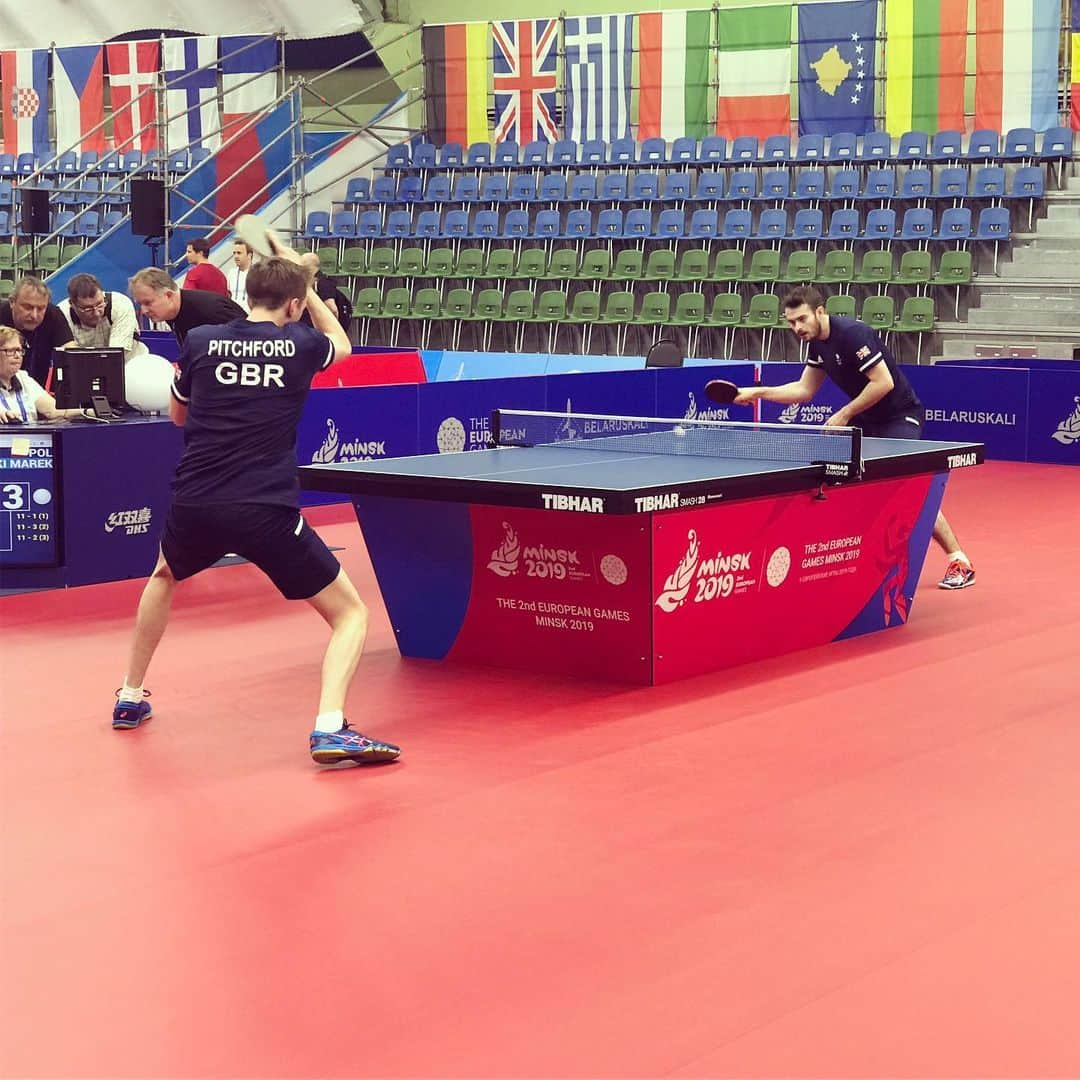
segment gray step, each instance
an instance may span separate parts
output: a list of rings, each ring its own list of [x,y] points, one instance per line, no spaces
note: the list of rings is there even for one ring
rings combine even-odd
[[[1066,309],[1072,312],[1077,310],[1078,298],[1066,290],[1059,294],[1016,293],[986,292],[980,296],[979,310],[992,310],[1011,313],[1021,313],[1040,314],[1049,309]]]
[[[968,333],[939,336],[940,352],[936,354],[944,359],[963,359],[976,357],[978,350],[991,355],[996,352],[1006,356],[1010,347],[1017,347],[1021,349],[1034,349],[1034,355],[1047,358],[1072,358],[1075,342],[1027,337],[1021,332],[1008,334],[1007,340],[991,335],[980,337],[977,331]]]
[[[985,327],[998,327],[1004,329],[1022,328],[1036,330],[1059,329],[1064,331],[1065,327],[1072,324],[1075,318],[1075,306],[1070,304],[1062,304],[1055,306],[1042,305],[1036,310],[1002,310],[995,307],[984,307],[971,309],[968,313],[968,324],[972,326]]]
[[[1047,203],[1046,221],[1056,223],[1063,221],[1080,222],[1080,191],[1076,201],[1069,201],[1057,200]]]
[[[1035,267],[1044,266],[1059,270],[1065,275],[1066,280],[1076,280],[1080,271],[1080,265],[1077,261],[1077,257],[1080,253],[1080,244],[1075,247],[1055,242],[1049,242],[1013,249],[1011,264],[1017,267]]]

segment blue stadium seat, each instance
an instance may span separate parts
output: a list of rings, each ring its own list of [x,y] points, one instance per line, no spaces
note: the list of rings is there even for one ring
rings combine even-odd
[[[433,170],[437,165],[437,156],[436,147],[430,143],[424,142],[413,145],[411,159],[412,166],[422,171]]]
[[[599,211],[595,227],[595,235],[600,238],[609,240],[620,239],[624,236],[624,228],[623,213],[621,209],[611,208]]]
[[[969,161],[993,162],[998,158],[1000,150],[1000,132],[993,129],[979,129],[972,132],[970,137],[966,156]]]
[[[397,201],[403,203],[414,203],[423,201],[423,194],[422,181],[420,175],[406,175],[401,177],[397,192]]]
[[[7,180],[0,180],[0,206],[4,206],[9,207],[13,205],[13,190],[12,183]]]
[[[633,175],[628,195],[629,201],[640,202],[647,202],[659,198],[659,191],[660,179],[658,173],[646,172],[638,172]],[[685,177],[686,174],[677,174]]]
[[[689,173],[681,172],[670,172],[665,175],[663,186],[663,200],[669,202],[683,202],[691,198],[691,178]]]
[[[627,212],[624,219],[624,236],[629,239],[645,240],[651,235],[652,227],[652,215],[650,209],[636,208]]]
[[[827,161],[824,135],[818,134],[804,134],[799,137],[793,159],[798,164],[812,164],[821,163]]]
[[[443,236],[455,239],[460,239],[469,236],[469,210],[451,210],[446,213],[442,229]]]
[[[639,164],[646,166],[653,166],[658,167],[667,163],[668,158],[666,141],[662,138],[652,137],[644,140],[641,145],[640,149]]]
[[[865,162],[890,160],[892,155],[891,138],[888,132],[880,131],[875,131],[864,134],[859,160]]]
[[[760,154],[757,160],[759,164],[776,166],[789,163],[791,159],[791,150],[790,137],[786,135],[771,135],[766,138]]]
[[[209,161],[211,157],[211,153],[209,149],[201,146],[194,146],[189,149],[189,157],[190,171],[194,171],[199,166],[205,162]]]
[[[123,222],[124,218],[124,212],[120,210],[110,210],[105,213],[102,220],[101,231],[103,235]]]
[[[1045,185],[1043,172],[1040,166],[1022,166],[1017,169],[1013,175],[1008,191],[1008,198],[1043,198],[1045,191]]]
[[[609,146],[607,160],[608,164],[614,166],[630,166],[636,164],[637,156],[637,145],[633,138],[623,137],[612,141]]]
[[[328,237],[330,233],[330,214],[326,211],[312,211],[308,213],[304,234],[305,239],[315,239]]]
[[[933,234],[933,213],[926,207],[909,207],[904,213],[897,239],[907,241],[912,241],[921,243],[930,239]]]
[[[331,220],[330,236],[337,238],[351,238],[357,235],[358,229],[358,220],[350,210],[341,210],[333,213]],[[378,211],[364,212],[374,214],[376,218],[380,217]]]
[[[737,136],[732,142],[728,159],[728,164],[736,164],[748,166],[758,162],[759,144],[756,136]]]
[[[343,206],[353,209],[368,202],[370,198],[370,179],[366,177],[351,177],[348,182]]]
[[[929,159],[936,162],[952,161],[957,162],[963,157],[962,133],[955,130],[945,130],[934,133],[929,152]]]
[[[441,213],[437,210],[425,210],[418,213],[414,227],[413,235],[418,238],[428,240],[438,238],[441,234]]]
[[[757,174],[754,170],[745,169],[733,172],[730,177],[728,185],[728,193],[727,198],[731,201],[751,200],[757,196]]]
[[[933,197],[937,199],[963,200],[967,197],[968,189],[968,171],[966,167],[947,167],[939,171],[935,179]]]
[[[485,141],[471,144],[465,152],[464,167],[469,168],[482,169],[492,164],[492,149],[491,144]]]
[[[689,239],[711,239],[719,236],[719,222],[718,211],[711,209],[698,209],[693,212],[690,223],[688,234]]]
[[[475,175],[464,174],[456,178],[453,187],[452,202],[473,203],[479,201],[479,181]]]
[[[788,234],[788,215],[786,210],[782,208],[770,208],[762,211],[759,218],[756,232],[753,239],[770,242],[784,240]]]
[[[451,185],[449,176],[444,173],[431,173],[427,180],[424,201],[438,206],[449,202],[451,197]]]
[[[559,234],[561,227],[559,210],[539,210],[533,222],[533,229],[532,234],[534,238],[553,238]]]
[[[908,131],[901,135],[895,157],[898,162],[925,162],[929,155],[929,136],[927,132],[921,131]]]
[[[509,196],[509,202],[532,203],[537,201],[537,184],[535,175],[528,173],[519,173],[514,176],[510,189]],[[560,175],[558,179],[563,179]]]
[[[1062,161],[1069,160],[1072,154],[1074,137],[1073,131],[1066,127],[1053,127],[1047,129],[1042,138],[1039,154],[1040,159],[1044,161]],[[1074,82],[1080,77],[1080,73],[1074,73]]]
[[[616,172],[603,175],[597,197],[598,201],[609,202],[620,202],[626,200],[628,193],[628,177],[626,173]]]
[[[680,209],[665,209],[660,212],[654,233],[655,237],[661,239],[678,240],[684,236],[686,227],[684,211]]]
[[[834,200],[849,200],[858,198],[860,192],[859,173],[857,169],[842,169],[834,172],[829,191],[829,199]]]
[[[974,172],[972,180],[972,197],[997,199],[1005,196],[1005,171],[1002,166],[992,165],[987,165],[977,168]],[[1041,169],[1039,173],[1041,178]]]
[[[410,146],[406,143],[401,143],[388,148],[384,167],[386,171],[403,171],[408,169],[411,164]]]
[[[542,141],[532,141],[525,146],[521,154],[521,165],[524,167],[540,169],[548,165],[550,144]]]
[[[497,174],[484,176],[478,201],[485,203],[495,202],[499,203],[507,201],[509,187],[506,175]]]
[[[702,139],[698,155],[698,163],[704,165],[721,166],[726,163],[726,140],[724,136],[716,135],[709,135]]]
[[[369,210],[361,212],[354,226],[354,235],[366,239],[380,238],[383,234],[383,228],[381,214],[379,210]]]
[[[975,231],[971,236],[972,240],[995,241],[1008,240],[1011,234],[1010,216],[1008,209],[1004,207],[987,207],[980,211]]]
[[[744,209],[730,209],[725,214],[721,234],[721,239],[732,240],[746,240],[752,235],[752,215],[750,210]]]
[[[723,172],[710,170],[699,173],[695,189],[694,197],[695,201],[705,201],[716,202],[724,198],[724,176]]]
[[[1029,128],[1015,128],[1010,130],[1005,134],[1004,147],[1000,158],[1005,161],[1030,161],[1036,158],[1036,141],[1034,129]]]
[[[823,215],[821,210],[817,208],[804,208],[797,211],[794,220],[790,238],[795,241],[812,243],[822,238],[824,230]]]
[[[460,144],[451,142],[443,145],[438,152],[438,163],[440,168],[454,169],[463,167],[464,163],[464,157],[462,148]]]
[[[100,234],[100,215],[98,211],[94,210],[89,210],[83,212],[78,218],[76,224],[76,235],[80,237],[95,238]]]
[[[566,168],[577,164],[579,151],[578,145],[574,140],[564,139],[554,143],[551,150],[551,165]]]
[[[782,202],[791,196],[791,174],[785,170],[769,170],[762,178],[760,194],[756,197],[761,201]]]
[[[94,170],[98,167],[100,156],[97,151],[83,151],[80,157],[80,164],[79,171],[84,173]],[[179,152],[184,154],[185,164],[187,161],[187,156],[186,152]],[[0,174],[4,170],[0,168]]]
[[[595,174],[578,173],[572,178],[567,197],[569,202],[578,202],[595,201],[597,190],[597,178]]]
[[[469,235],[474,238],[484,240],[493,240],[498,237],[500,230],[499,212],[495,210],[481,210],[476,213]]]
[[[143,155],[141,151],[137,150],[128,150],[121,155],[121,171],[129,174],[137,172],[143,167]],[[22,155],[20,155],[20,160],[22,159]]]
[[[567,187],[565,174],[557,173],[547,173],[541,175],[541,183],[538,199],[542,202],[560,202],[567,200]]]
[[[593,233],[592,212],[588,209],[575,209],[568,213],[562,231],[558,237],[562,239],[583,240],[591,237]]]
[[[73,150],[69,150],[59,156],[49,171],[52,175],[71,175],[78,173],[78,160],[77,153]]]
[[[515,140],[503,140],[495,145],[491,158],[492,165],[497,168],[516,169],[520,162],[520,146]]]
[[[842,164],[858,159],[858,146],[856,134],[849,132],[839,132],[830,136],[828,154],[829,163]]]
[[[7,237],[12,235],[10,220],[10,212],[7,210],[0,210],[0,237]]]
[[[830,217],[829,228],[824,239],[846,242],[852,241],[858,237],[860,229],[859,214],[858,210],[851,208],[842,208],[834,211]]]
[[[59,236],[64,237],[71,238],[76,235],[76,229],[75,216],[72,211],[64,210],[57,213],[53,222],[53,229]]]
[[[402,239],[413,235],[413,226],[411,212],[407,210],[394,210],[388,214],[384,230],[383,236],[396,239]],[[340,237],[350,235],[338,233],[335,229],[335,236]]]
[[[382,176],[376,178],[371,186],[371,198],[373,202],[383,204],[396,202],[397,190],[397,178],[393,176]]]
[[[686,136],[681,136],[673,140],[668,162],[672,165],[689,166],[699,162],[697,138]]]
[[[972,215],[970,207],[963,206],[947,208],[943,211],[937,232],[931,238],[939,242],[966,242],[972,234]]]
[[[899,196],[903,200],[923,200],[929,198],[932,194],[932,176],[929,168],[912,168],[903,174]]]
[[[606,163],[606,143],[601,139],[593,139],[581,143],[579,165],[590,167],[600,167]]]
[[[886,166],[868,169],[864,186],[862,192],[855,197],[862,201],[888,201],[896,197],[897,179],[896,170],[890,166]]]
[[[812,201],[824,199],[826,191],[826,174],[824,169],[804,169],[799,172],[796,179],[795,198],[800,201]]]
[[[863,230],[859,239],[872,242],[891,241],[896,233],[896,211],[890,207],[872,209],[868,212]]]
[[[502,229],[499,235],[501,239],[514,240],[525,239],[529,234],[530,223],[528,210],[523,209],[511,209],[505,214]]]

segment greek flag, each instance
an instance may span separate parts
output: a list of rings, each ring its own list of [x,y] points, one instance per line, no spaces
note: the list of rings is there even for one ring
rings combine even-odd
[[[630,136],[630,111],[633,15],[613,15],[609,16],[571,17],[565,18],[566,137],[579,142],[589,139],[611,140]]]

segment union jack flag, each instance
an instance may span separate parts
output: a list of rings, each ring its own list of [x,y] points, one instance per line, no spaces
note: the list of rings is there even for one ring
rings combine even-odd
[[[494,78],[493,84],[496,120],[494,136],[496,141],[512,139],[523,145],[531,141],[555,142],[558,138],[555,116],[558,19],[540,19],[496,22],[492,23]]]

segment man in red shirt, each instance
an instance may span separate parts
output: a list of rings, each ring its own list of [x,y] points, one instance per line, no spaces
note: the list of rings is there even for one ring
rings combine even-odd
[[[226,277],[220,269],[208,261],[210,246],[206,240],[199,238],[191,241],[187,244],[185,256],[191,267],[184,280],[184,288],[214,292],[229,297],[230,291]]]

